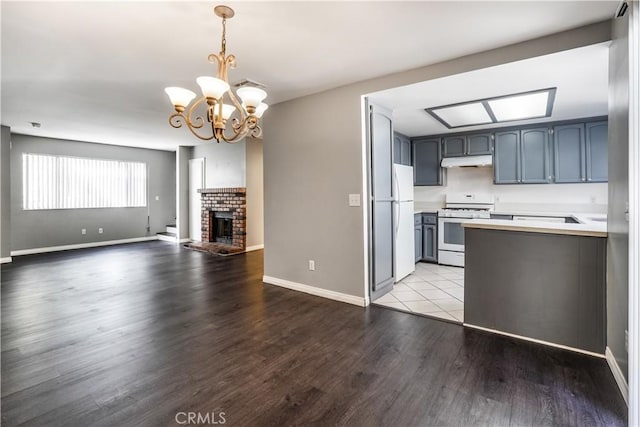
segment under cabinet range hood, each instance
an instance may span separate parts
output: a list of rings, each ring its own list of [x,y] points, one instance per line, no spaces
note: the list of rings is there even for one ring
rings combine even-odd
[[[477,167],[492,166],[492,155],[481,155],[477,156],[452,157],[444,158],[441,163],[441,167],[445,168],[458,167]]]

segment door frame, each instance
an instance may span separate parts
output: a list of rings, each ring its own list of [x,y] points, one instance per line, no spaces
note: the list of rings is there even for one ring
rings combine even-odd
[[[189,185],[188,192],[188,206],[189,216],[188,214],[189,222],[188,228],[189,232],[189,239],[193,241],[192,236],[192,226],[193,214],[191,207],[191,201],[192,197],[191,188],[191,174],[193,166],[196,162],[201,162],[202,176],[201,188],[205,188],[206,178],[206,158],[202,157],[198,158],[189,159],[188,164],[188,181]],[[201,221],[199,218],[198,223]]]

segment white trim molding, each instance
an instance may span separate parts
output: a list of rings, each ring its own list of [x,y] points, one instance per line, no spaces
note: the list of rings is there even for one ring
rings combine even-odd
[[[531,342],[548,346],[571,351],[596,357],[601,358],[605,358],[604,354],[597,353],[589,351],[567,346],[533,338],[523,336],[501,331],[483,327],[474,325],[473,324],[463,323],[463,326],[488,332],[513,338]]]
[[[629,395],[628,426],[640,426],[640,267],[637,260],[640,255],[640,107],[640,4],[638,0],[628,1],[629,25],[628,39],[629,43],[629,199],[628,213],[629,217],[628,308],[628,375]]]
[[[629,405],[629,391],[628,384],[612,352],[607,345],[605,352],[605,357],[608,364],[615,380],[618,386],[627,406]]]
[[[44,253],[68,250],[88,248],[123,244],[147,241],[158,240],[157,236],[146,236],[144,237],[114,240],[93,242],[58,246],[27,249],[11,251],[11,255],[14,256],[26,255]]]
[[[338,292],[324,289],[299,283],[268,276],[263,276],[263,282],[269,284],[278,286],[297,291],[337,301],[343,302],[362,307],[366,307],[368,304],[368,298],[364,298]]]
[[[260,245],[255,245],[247,247],[245,250],[245,252],[249,252],[259,250],[264,249],[264,244],[258,244]]]
[[[6,257],[0,258],[0,264],[9,263],[13,262],[12,261],[12,257],[10,256],[11,257]]]

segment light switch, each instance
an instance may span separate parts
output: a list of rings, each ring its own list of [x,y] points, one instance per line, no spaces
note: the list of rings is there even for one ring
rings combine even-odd
[[[360,194],[349,194],[349,206],[354,206],[356,207],[361,205],[361,203]]]
[[[159,201],[159,197],[157,194],[155,197],[156,202],[157,201]]]

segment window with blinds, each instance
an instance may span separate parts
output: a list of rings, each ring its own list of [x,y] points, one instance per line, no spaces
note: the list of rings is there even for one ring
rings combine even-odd
[[[132,207],[147,207],[147,172],[145,163],[70,157],[23,153],[23,209],[28,210]]]

